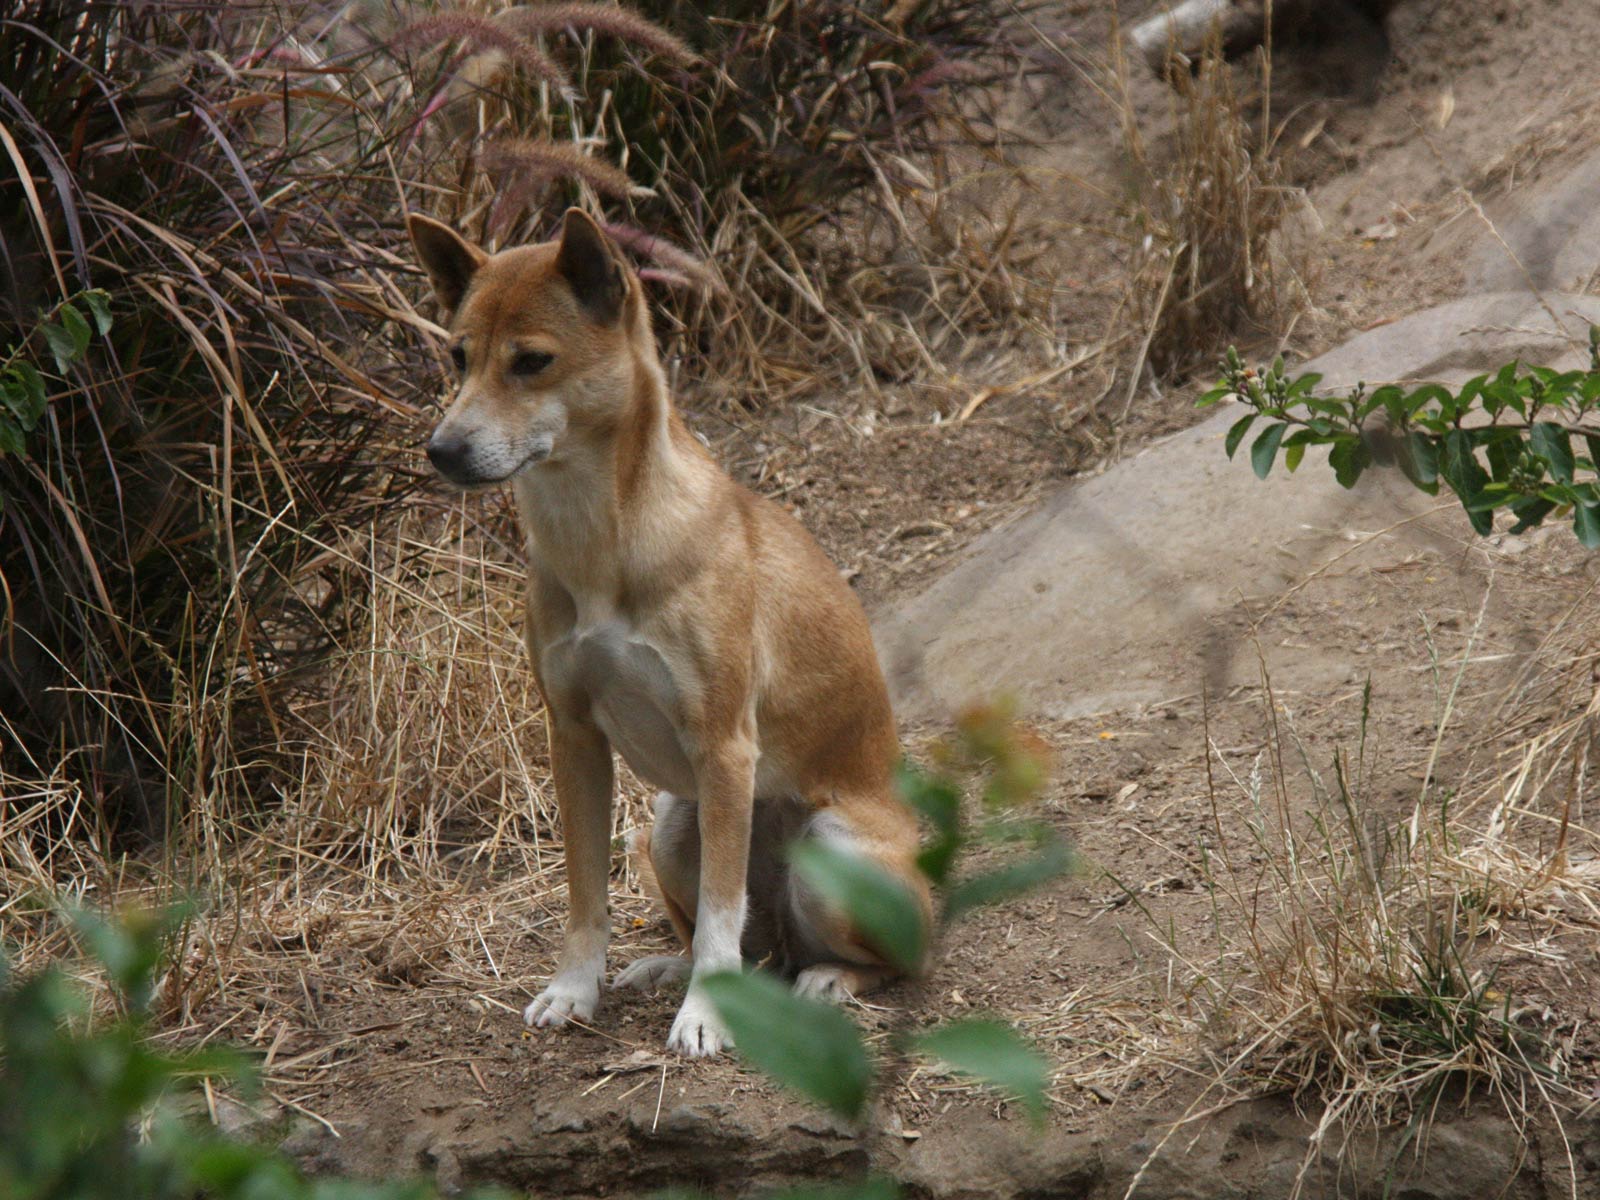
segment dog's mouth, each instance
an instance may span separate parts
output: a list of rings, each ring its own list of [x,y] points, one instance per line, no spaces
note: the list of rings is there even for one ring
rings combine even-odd
[[[554,435],[544,434],[533,439],[528,453],[519,466],[512,471],[512,475],[518,474],[529,467],[543,462],[550,458],[554,449]]]

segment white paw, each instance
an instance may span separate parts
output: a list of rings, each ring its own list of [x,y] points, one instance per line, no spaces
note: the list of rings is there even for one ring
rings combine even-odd
[[[682,955],[658,956],[647,956],[636,960],[618,972],[612,982],[613,988],[630,988],[654,992],[664,985],[680,983],[690,976],[693,961]]]
[[[732,1041],[709,999],[691,987],[674,1021],[667,1043],[669,1049],[690,1057],[706,1057],[714,1055],[731,1045]]]
[[[524,1011],[524,1022],[530,1026],[543,1027],[558,1026],[572,1021],[587,1022],[591,1020],[598,1004],[599,992],[598,982],[594,977],[586,975],[581,978],[555,978],[544,991],[531,1002]]]
[[[850,973],[847,968],[834,965],[817,965],[802,970],[797,977],[792,989],[796,995],[835,1004],[839,1004],[854,998],[847,982]]]

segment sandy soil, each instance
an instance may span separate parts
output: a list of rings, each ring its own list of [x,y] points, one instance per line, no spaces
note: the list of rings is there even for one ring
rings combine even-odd
[[[296,982],[262,1009],[275,1095],[298,1108],[289,1144],[309,1162],[370,1172],[431,1171],[446,1185],[489,1179],[548,1195],[633,1194],[676,1183],[733,1194],[752,1184],[888,1169],[926,1195],[1121,1195],[1148,1160],[1137,1195],[1287,1195],[1305,1154],[1306,1121],[1286,1097],[1246,1101],[1238,1087],[1271,1065],[1249,1062],[1219,1089],[1218,1068],[1243,1051],[1227,1012],[1211,986],[1234,970],[1241,914],[1219,915],[1212,888],[1223,863],[1260,882],[1252,772],[1283,783],[1290,823],[1301,829],[1318,811],[1311,771],[1327,785],[1335,753],[1356,754],[1367,681],[1373,693],[1359,808],[1373,830],[1408,814],[1430,761],[1465,805],[1489,796],[1528,737],[1590,702],[1589,660],[1546,635],[1589,601],[1598,570],[1563,531],[1480,544],[1446,515],[1401,552],[1343,554],[1340,528],[1321,557],[1270,581],[1216,578],[1238,601],[1210,618],[1206,636],[1239,668],[1215,691],[1194,656],[1173,654],[1161,694],[1040,723],[1059,764],[1042,811],[1078,847],[1082,869],[1046,890],[957,927],[932,977],[872,996],[853,1013],[881,1047],[895,1030],[958,1014],[996,1012],[1035,1037],[1057,1066],[1047,1131],[1033,1135],[1012,1107],[934,1070],[889,1055],[874,1115],[864,1130],[842,1129],[734,1062],[687,1063],[661,1054],[676,998],[609,995],[593,1030],[531,1034],[516,1016],[549,968],[562,911],[559,893],[540,898],[533,921],[487,926],[481,935],[499,984],[475,989],[329,945],[303,949]],[[1275,102],[1318,225],[1316,304],[1283,339],[1291,356],[1308,357],[1393,318],[1504,280],[1503,236],[1559,288],[1590,290],[1593,277],[1556,278],[1572,238],[1547,245],[1489,231],[1539,221],[1537,197],[1583,166],[1600,138],[1582,119],[1600,92],[1590,66],[1600,9],[1576,0],[1414,0],[1390,20],[1391,60],[1374,78],[1352,79],[1335,55],[1282,66]],[[899,393],[872,408],[847,397],[753,421],[703,407],[691,415],[738,475],[794,507],[885,621],[985,532],[1002,527],[1077,475],[1104,471],[1111,440],[1091,415],[1105,378],[1087,366],[1038,389],[994,396],[966,423],[949,420],[992,375]],[[1376,1195],[1398,1180],[1409,1195],[1556,1194],[1595,1183],[1600,1138],[1587,1118],[1567,1122],[1577,1177],[1552,1126],[1518,1131],[1491,1110],[1438,1133],[1428,1155],[1383,1138],[1316,1159],[1306,1195]],[[1083,80],[1066,70],[1019,97],[1043,181],[1036,201],[1073,264],[1067,347],[1092,343],[1117,301],[1120,255],[1094,190],[1058,182],[1068,174],[1111,189],[1118,178],[1113,122]],[[1600,1049],[1591,1031],[1597,968],[1592,925],[1531,919],[1519,938],[1539,951],[1515,958],[1495,984],[1529,1006],[1583,1088],[1600,1083]],[[619,869],[614,961],[671,950],[671,935]],[[1139,399],[1122,434],[1123,455],[1193,420],[1193,386]],[[1107,36],[1105,5],[1079,0],[1055,7],[1043,31],[1093,49]],[[1249,665],[1312,654],[1340,668],[1269,692]],[[1141,653],[1140,628],[1085,627],[1061,609],[1061,637]],[[1139,81],[1135,98],[1157,121],[1166,97],[1154,81]],[[1465,675],[1442,739],[1436,732],[1455,662]],[[1548,851],[1555,829],[1529,822],[1528,852]],[[932,721],[905,730],[914,751],[939,731]],[[1216,1111],[1163,1143],[1178,1117]]]

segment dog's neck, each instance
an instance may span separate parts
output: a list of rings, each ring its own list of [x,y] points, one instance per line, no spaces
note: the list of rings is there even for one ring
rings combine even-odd
[[[617,385],[628,393],[617,420],[600,427],[570,428],[557,455],[520,473],[513,486],[533,563],[554,575],[572,596],[581,613],[587,609],[598,620],[628,592],[647,582],[636,578],[662,569],[680,548],[684,519],[704,507],[710,461],[674,410],[659,363],[653,356],[635,355]]]

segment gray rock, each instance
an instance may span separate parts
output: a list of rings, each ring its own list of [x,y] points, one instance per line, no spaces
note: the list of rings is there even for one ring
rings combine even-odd
[[[1529,284],[1540,289],[1585,289],[1600,270],[1600,181],[1600,153],[1589,156],[1552,185],[1526,182],[1494,218],[1500,239],[1486,234],[1467,277],[1473,290],[1525,289]]]
[[[971,701],[1009,690],[1037,714],[1068,719],[1169,698],[1175,665],[1197,692],[1204,677],[1215,691],[1258,678],[1254,651],[1240,652],[1239,630],[1227,624],[1242,598],[1271,598],[1351,547],[1353,537],[1388,529],[1440,505],[1391,472],[1370,471],[1354,491],[1344,491],[1312,454],[1292,478],[1279,467],[1267,481],[1257,481],[1242,453],[1229,462],[1221,442],[1243,409],[1233,404],[1201,424],[1161,441],[1094,478],[1067,485],[1022,519],[989,532],[925,591],[878,614],[876,641],[900,713],[934,720]],[[1494,294],[1444,304],[1367,332],[1303,367],[1326,375],[1325,388],[1426,378],[1457,382],[1514,358],[1560,366],[1586,361],[1587,320],[1600,321],[1600,298],[1557,294],[1545,305],[1525,294]],[[1467,530],[1460,511],[1447,511],[1376,538],[1350,565],[1379,565]],[[1286,687],[1335,686],[1348,674],[1348,656],[1308,650],[1280,653],[1267,647],[1273,680]]]
[[[280,1145],[283,1152],[293,1159],[306,1171],[314,1174],[343,1172],[346,1168],[343,1144],[326,1127],[307,1118],[297,1116],[291,1124],[289,1132]],[[345,1132],[359,1139],[361,1130],[347,1128]]]
[[[1087,1197],[1101,1194],[1105,1173],[1098,1147],[1087,1136],[1037,1131],[1028,1126],[988,1126],[980,1130],[956,1123],[926,1132],[905,1157],[895,1176],[912,1189],[939,1200],[963,1200],[981,1197],[985,1200],[1007,1200],[1012,1197]]]

